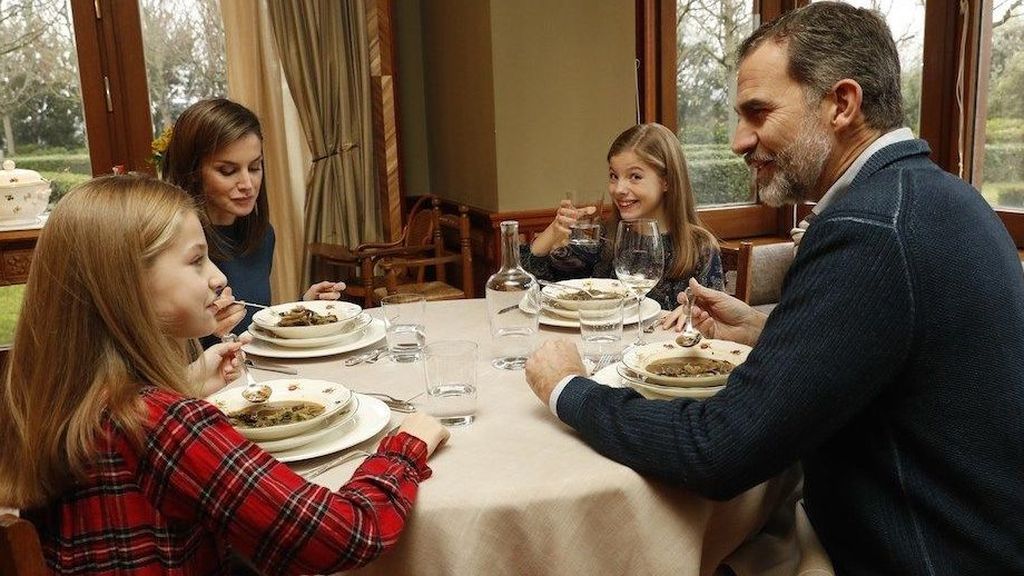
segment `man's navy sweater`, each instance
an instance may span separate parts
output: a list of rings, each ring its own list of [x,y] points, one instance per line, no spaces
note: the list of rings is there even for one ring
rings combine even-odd
[[[925,142],[914,140],[888,145],[870,158],[845,194],[824,210],[808,230],[784,283],[782,296],[747,361],[732,372],[726,389],[709,400],[648,401],[630,390],[606,388],[582,378],[572,379],[558,399],[557,413],[598,451],[641,472],[669,480],[713,498],[729,498],[777,474],[799,460],[804,466],[806,511],[839,574],[1024,574],[1024,277],[1015,247],[1001,222],[977,191],[931,163]]]

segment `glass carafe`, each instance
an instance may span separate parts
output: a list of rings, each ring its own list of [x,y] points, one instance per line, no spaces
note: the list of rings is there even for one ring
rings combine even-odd
[[[493,346],[493,365],[498,368],[512,370],[522,369],[528,356],[533,352],[536,342],[540,309],[539,302],[539,285],[535,277],[520,266],[518,221],[504,221],[500,223],[502,259],[501,268],[486,281],[486,295]]]

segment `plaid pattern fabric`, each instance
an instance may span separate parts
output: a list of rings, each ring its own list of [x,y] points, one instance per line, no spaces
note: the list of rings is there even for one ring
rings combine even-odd
[[[431,475],[426,463],[426,444],[405,433],[383,439],[377,453],[367,459],[337,493],[306,481],[261,449],[238,434],[220,411],[205,401],[151,388],[141,393],[149,412],[144,451],[134,450],[123,432],[109,425],[100,455],[88,477],[47,508],[22,512],[39,530],[49,568],[60,574],[137,575],[227,575],[231,550],[249,559],[264,574],[328,573],[365,564],[396,543],[421,481]]]

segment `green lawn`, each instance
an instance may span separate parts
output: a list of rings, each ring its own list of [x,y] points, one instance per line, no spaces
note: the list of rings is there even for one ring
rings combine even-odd
[[[0,345],[8,345],[12,342],[15,325],[21,308],[24,285],[12,285],[10,286],[0,287]]]

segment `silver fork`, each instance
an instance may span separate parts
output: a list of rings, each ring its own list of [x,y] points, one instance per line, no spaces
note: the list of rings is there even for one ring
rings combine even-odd
[[[617,354],[604,354],[599,356],[597,361],[595,363],[594,368],[591,373],[591,375],[595,374],[609,365],[616,359]]]
[[[365,450],[357,449],[348,452],[308,471],[304,474],[308,478],[313,478],[327,471],[357,458],[367,457],[371,454]]]

